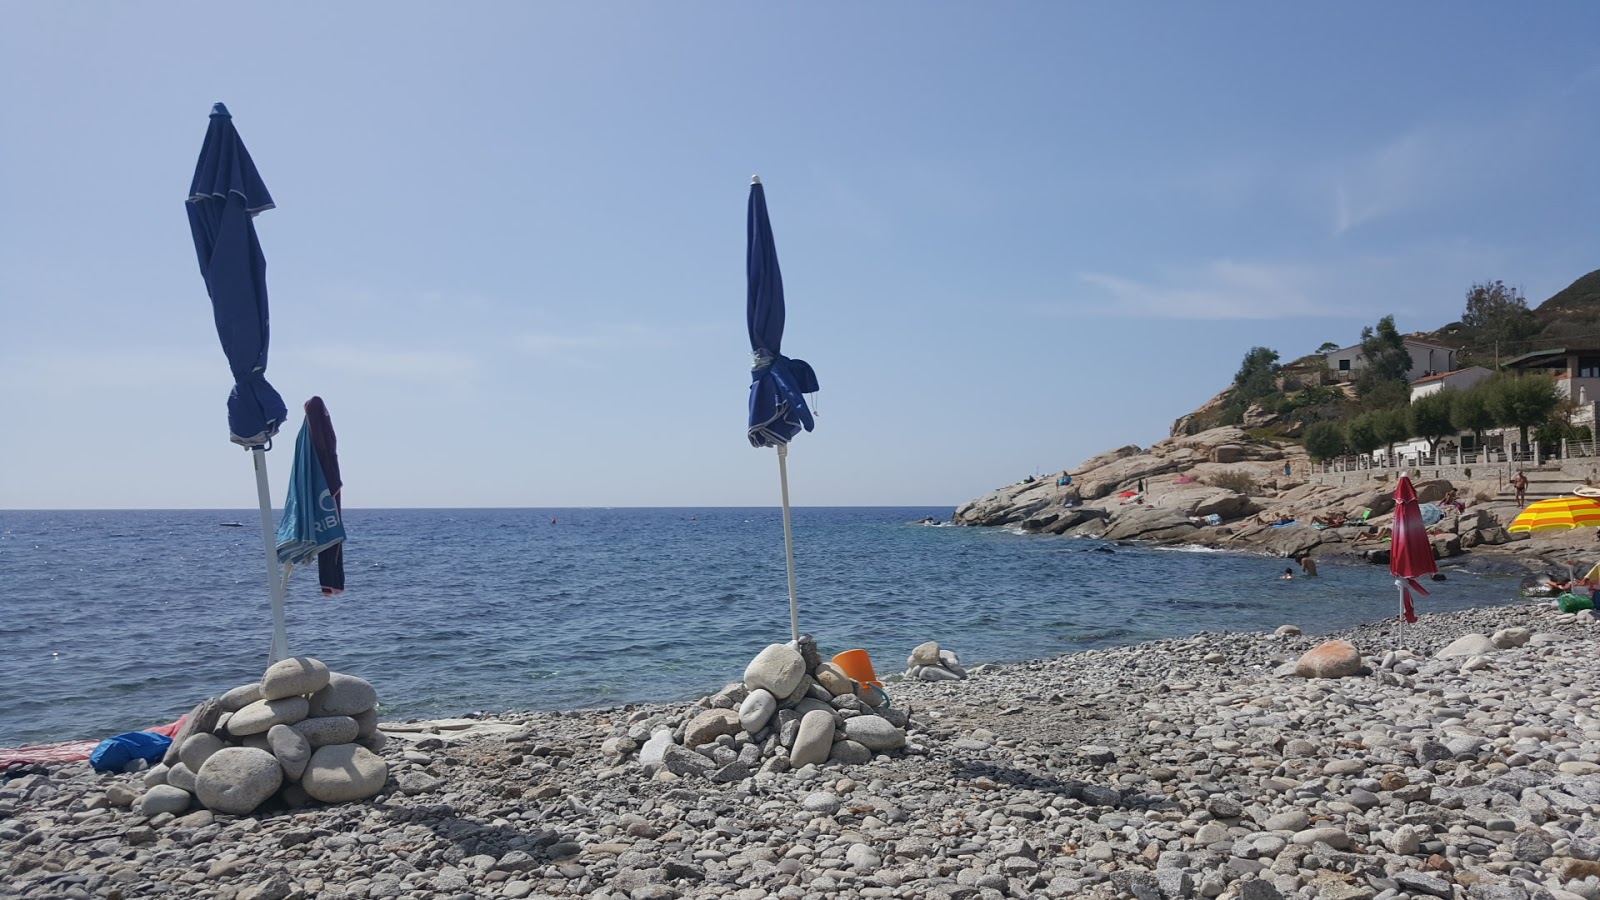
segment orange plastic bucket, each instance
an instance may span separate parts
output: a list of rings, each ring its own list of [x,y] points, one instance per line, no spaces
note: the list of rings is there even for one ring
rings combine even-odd
[[[832,661],[842,669],[846,675],[861,684],[869,684],[882,688],[881,682],[877,679],[868,652],[863,649],[851,649],[835,655]]]

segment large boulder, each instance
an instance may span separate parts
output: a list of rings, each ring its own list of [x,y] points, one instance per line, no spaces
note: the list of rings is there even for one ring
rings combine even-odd
[[[209,757],[226,746],[222,739],[210,733],[198,733],[191,736],[185,740],[179,751],[180,762],[190,770],[197,773]]]
[[[1202,517],[1214,514],[1226,519],[1233,519],[1253,512],[1257,507],[1248,495],[1229,489],[1194,482],[1185,484],[1163,483],[1158,490],[1151,491],[1148,501],[1151,505],[1174,510],[1186,516]]]
[[[330,671],[328,684],[311,695],[308,715],[317,717],[332,716],[355,716],[375,708],[377,704],[376,691],[369,682],[358,677]]]
[[[284,774],[279,762],[270,752],[242,747],[229,747],[219,751],[209,758],[196,777],[196,793],[202,804],[213,811],[243,816],[253,811],[282,787]]]
[[[309,702],[301,696],[271,700],[257,701],[232,714],[227,726],[228,732],[236,737],[265,733],[276,724],[295,724],[308,716]]]
[[[315,750],[301,779],[301,786],[311,798],[327,803],[347,802],[366,799],[376,795],[382,790],[388,774],[387,766],[383,759],[365,748],[354,744],[339,744],[322,747]]]
[[[1168,457],[1141,454],[1124,458],[1105,466],[1090,470],[1075,479],[1075,486],[1085,500],[1094,500],[1106,497],[1122,489],[1124,485],[1136,483],[1140,479],[1146,479],[1176,471],[1180,466],[1180,462]]]
[[[1340,678],[1359,674],[1364,669],[1360,653],[1354,645],[1345,640],[1328,640],[1309,651],[1296,662],[1295,675],[1306,678]]]
[[[1163,540],[1182,539],[1193,535],[1197,530],[1185,514],[1172,509],[1145,505],[1130,505],[1115,511],[1104,536],[1108,540]]]
[[[260,682],[252,682],[227,691],[220,699],[222,711],[232,713],[263,699]]]
[[[1036,513],[1021,523],[1022,529],[1049,534],[1063,534],[1072,529],[1091,521],[1099,521],[1107,519],[1110,515],[1107,511],[1095,507],[1075,506],[1051,506]]]
[[[763,650],[748,664],[742,680],[749,690],[766,690],[776,698],[787,698],[800,687],[805,676],[804,659],[798,651],[783,644],[771,644]]]
[[[278,661],[267,668],[261,682],[261,698],[267,700],[312,694],[328,685],[330,673],[326,665],[312,657],[297,657]]]

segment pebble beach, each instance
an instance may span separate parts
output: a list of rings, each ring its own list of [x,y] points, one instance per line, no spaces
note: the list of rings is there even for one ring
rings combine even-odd
[[[761,771],[731,784],[641,767],[637,749],[653,731],[704,711],[685,702],[548,713],[485,714],[447,722],[386,723],[389,782],[370,802],[230,816],[203,811],[142,817],[128,806],[141,790],[141,773],[97,775],[78,762],[0,786],[0,896],[26,898],[197,897],[223,900],[531,898],[998,898],[1002,897],[1277,898],[1600,898],[1600,719],[1591,690],[1600,680],[1592,614],[1562,614],[1546,602],[1425,616],[1407,629],[1402,650],[1393,620],[1339,632],[1362,652],[1363,673],[1333,680],[1292,676],[1292,662],[1330,636],[1293,633],[1204,634],[1011,665],[974,667],[969,681],[888,684],[895,708],[910,715],[905,749],[860,763]],[[1457,637],[1506,631],[1521,638],[1465,658],[1433,658]]]

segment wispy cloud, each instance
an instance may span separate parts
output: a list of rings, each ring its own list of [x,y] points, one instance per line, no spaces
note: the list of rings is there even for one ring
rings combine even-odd
[[[382,349],[352,346],[325,345],[296,351],[295,356],[305,363],[346,372],[353,375],[425,382],[458,382],[466,380],[480,369],[480,361],[466,354],[449,351],[431,350]]]
[[[1269,319],[1331,314],[1314,302],[1308,289],[1315,276],[1311,270],[1292,265],[1241,262],[1227,259],[1213,261],[1195,268],[1165,272],[1158,279],[1142,280],[1104,273],[1081,273],[1078,280],[1097,290],[1092,303],[1074,305],[1075,310],[1110,316],[1154,316],[1166,318],[1218,320],[1239,319]]]

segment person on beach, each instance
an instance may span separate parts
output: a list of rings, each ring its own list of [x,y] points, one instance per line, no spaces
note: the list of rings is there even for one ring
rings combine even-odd
[[[1528,479],[1523,471],[1519,470],[1512,483],[1515,493],[1515,502],[1519,505],[1525,505],[1525,494],[1528,483]]]
[[[1300,559],[1299,563],[1305,576],[1308,577],[1316,577],[1317,571],[1315,560],[1311,556],[1307,556]]]

